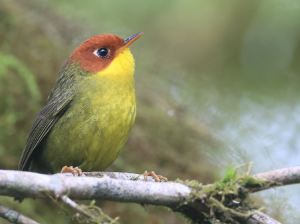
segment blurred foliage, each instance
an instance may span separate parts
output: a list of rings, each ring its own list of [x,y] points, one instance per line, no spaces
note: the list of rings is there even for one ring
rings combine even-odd
[[[13,168],[12,164],[16,163],[19,152],[15,150],[22,147],[22,142],[24,138],[24,135],[18,135],[18,130],[27,113],[36,112],[36,110],[28,109],[36,106],[37,102],[40,100],[41,96],[36,83],[34,75],[29,71],[25,65],[21,63],[13,56],[0,53],[0,92],[1,96],[6,96],[0,98],[0,155],[6,155],[0,157],[0,162],[3,168]],[[4,153],[8,150],[10,154]],[[24,111],[23,108],[29,108]],[[26,100],[29,99],[29,102]]]
[[[92,0],[88,1],[34,0],[20,1],[14,0],[0,0],[0,169],[16,169],[27,134],[33,121],[45,102],[54,85],[60,69],[73,50],[88,37],[104,33],[112,33],[125,38],[142,30],[145,34],[130,48],[136,60],[136,72],[137,118],[128,142],[119,157],[107,170],[141,173],[145,170],[153,170],[171,179],[194,179],[205,184],[214,182],[225,169],[228,163],[238,164],[254,160],[253,168],[256,172],[271,168],[278,168],[297,164],[289,163],[291,155],[297,152],[298,140],[296,133],[300,130],[300,119],[296,112],[300,112],[299,102],[300,68],[299,64],[300,54],[299,42],[300,28],[299,22],[300,12],[300,3],[295,0],[257,1],[241,1],[237,0],[219,1],[196,0],[182,1],[178,0],[150,1],[102,1]],[[120,223],[186,223],[181,217],[159,207],[109,202],[96,202],[110,217],[120,217]],[[43,223],[62,223],[69,218],[63,214],[58,216],[59,206],[45,201],[27,199],[20,205],[8,198],[0,197],[1,203]],[[285,219],[285,223],[292,223],[293,217],[287,219],[292,205],[283,203],[272,209],[273,204],[269,198],[270,206],[267,211],[279,220]],[[285,141],[285,156],[273,146],[278,139]],[[263,202],[260,198],[257,202],[259,208]],[[286,131],[282,133],[282,124]]]

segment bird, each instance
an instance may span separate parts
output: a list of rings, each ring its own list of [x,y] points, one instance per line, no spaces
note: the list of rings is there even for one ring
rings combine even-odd
[[[103,171],[117,158],[128,138],[136,117],[136,101],[134,85],[134,79],[135,61],[129,47],[134,42],[144,33],[140,32],[125,39],[112,34],[97,35],[86,40],[74,51],[63,66],[53,89],[47,100],[46,105],[38,114],[29,132],[21,157],[18,169],[24,171],[29,171],[47,174],[57,173],[61,171],[70,172],[79,174],[83,171]]]

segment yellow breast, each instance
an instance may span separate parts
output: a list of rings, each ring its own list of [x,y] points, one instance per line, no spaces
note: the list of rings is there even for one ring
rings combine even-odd
[[[116,158],[126,142],[135,119],[136,111],[136,106],[135,95],[133,86],[133,82],[128,82],[128,80],[118,81],[117,83],[112,80],[103,80],[103,78],[99,76],[94,76],[92,83],[88,86],[89,90],[77,100],[84,103],[81,109],[81,115],[78,116],[78,124],[75,129],[77,133],[78,139],[73,141],[80,143],[85,150],[84,152],[86,158],[83,164],[81,165],[82,169],[86,168],[86,170],[102,170],[109,166]]]
[[[107,69],[91,76],[89,80],[80,88],[83,92],[76,101],[81,102],[82,106],[81,110],[83,115],[77,116],[80,121],[75,129],[77,133],[78,140],[73,139],[84,147],[85,160],[80,167],[84,170],[103,170],[109,166],[117,157],[127,140],[135,119],[136,113],[136,105],[133,74],[134,72],[134,59],[128,48],[117,56]]]

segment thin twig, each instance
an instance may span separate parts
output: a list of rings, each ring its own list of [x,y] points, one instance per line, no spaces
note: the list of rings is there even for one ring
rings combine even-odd
[[[69,206],[81,214],[82,214],[87,217],[89,218],[93,218],[93,217],[81,208],[80,205],[79,205],[68,197],[69,196],[64,195],[59,197],[61,198],[60,199]]]
[[[18,212],[11,209],[1,204],[0,205],[0,217],[1,217],[12,223],[23,224],[39,224],[39,223],[19,213]]]
[[[61,200],[69,206],[78,212],[76,215],[77,219],[78,218],[80,217],[78,213],[79,213],[88,218],[88,221],[94,221],[98,223],[105,224],[120,224],[117,222],[118,218],[114,219],[113,219],[104,213],[101,208],[95,206],[91,206],[79,205],[68,197],[69,196],[64,195],[60,197]]]

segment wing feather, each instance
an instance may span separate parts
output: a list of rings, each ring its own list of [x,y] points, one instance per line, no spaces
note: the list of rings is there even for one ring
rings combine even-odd
[[[33,152],[51,129],[56,122],[62,115],[66,110],[68,106],[72,100],[72,93],[66,93],[56,99],[52,98],[49,100],[47,105],[41,110],[33,124],[29,132],[27,140],[25,145],[23,151],[19,164],[19,170],[28,170],[31,162],[31,156]]]

